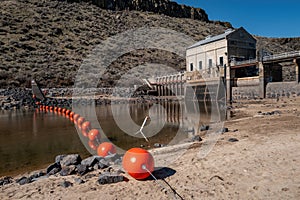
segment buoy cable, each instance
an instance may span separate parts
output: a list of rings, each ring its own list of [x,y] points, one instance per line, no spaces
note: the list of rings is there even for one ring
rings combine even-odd
[[[151,176],[158,185],[162,188],[167,191],[168,189],[165,187],[164,186],[161,182],[159,182],[157,178],[152,174],[150,170],[147,169],[146,165],[142,165],[142,169],[146,170]],[[179,197],[179,199],[183,200],[184,200],[176,191],[176,190],[171,187],[164,179],[162,179],[168,186],[171,190],[174,195],[174,199],[178,199],[177,197]]]

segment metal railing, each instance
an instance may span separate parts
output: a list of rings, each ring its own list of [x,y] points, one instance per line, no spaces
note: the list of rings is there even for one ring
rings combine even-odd
[[[287,58],[296,57],[300,56],[300,51],[293,51],[291,52],[287,52],[279,54],[272,55],[268,56],[264,56],[263,59],[263,61],[267,61],[271,60],[282,59]]]
[[[256,59],[248,59],[250,60],[237,61],[233,61],[233,65],[235,66],[239,65],[248,64],[256,63]]]
[[[263,56],[263,61],[268,61],[280,59],[291,58],[296,57],[300,57],[300,51],[291,51],[293,52],[288,52],[272,55],[267,56]],[[231,67],[232,66],[237,66],[247,64],[253,64],[257,62],[257,60],[255,59],[248,59],[250,60],[236,61],[232,61]]]
[[[185,75],[186,80],[189,81],[199,80],[203,79],[216,78],[220,77],[220,73],[218,69],[215,67],[211,67],[213,68],[203,69],[199,71],[186,72]]]

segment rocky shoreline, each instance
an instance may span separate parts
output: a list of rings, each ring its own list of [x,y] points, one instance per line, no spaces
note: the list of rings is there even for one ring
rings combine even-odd
[[[131,99],[121,97],[115,98],[111,97],[112,92],[111,88],[86,89],[86,92],[81,92],[87,95],[79,98],[73,97],[77,100],[72,101],[73,88],[54,88],[48,89],[43,89],[47,97],[47,98],[39,103],[43,105],[48,106],[54,106],[67,108],[71,108],[72,104],[73,103],[85,105],[90,105],[93,101],[97,105],[122,104],[131,102],[132,103],[144,103],[150,101],[157,101],[157,97],[145,95],[144,91],[139,91],[133,94],[133,89],[128,88],[123,89],[120,93],[125,94],[132,93],[133,95]],[[5,89],[0,89],[0,110],[19,110],[17,109],[26,110],[32,110],[38,107],[37,102],[33,97],[32,90],[27,88],[9,88]]]
[[[97,156],[93,156],[83,159],[77,154],[71,154],[67,155],[60,155],[56,156],[54,163],[49,165],[45,170],[35,172],[31,172],[28,176],[23,176],[14,178],[7,176],[0,179],[0,186],[8,185],[14,182],[20,185],[28,184],[39,180],[48,178],[51,176],[62,177],[72,175],[78,175],[73,181],[79,184],[85,183],[90,178],[96,176],[96,174],[99,174],[98,184],[107,184],[119,182],[128,180],[123,175],[125,172],[121,170],[122,157],[117,154],[110,155],[105,157]],[[74,184],[72,183],[63,181],[61,184],[64,187],[68,187]]]

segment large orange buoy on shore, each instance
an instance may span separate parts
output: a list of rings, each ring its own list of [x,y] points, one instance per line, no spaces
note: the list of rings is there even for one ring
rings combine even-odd
[[[128,150],[125,154],[123,158],[122,164],[124,169],[126,170],[128,174],[134,178],[139,180],[144,179],[150,176],[150,175],[154,170],[154,160],[152,155],[146,150],[139,148],[133,148]]]
[[[93,141],[94,140],[97,138],[100,139],[100,134],[98,130],[97,129],[93,129],[89,131],[88,134],[89,140]]]
[[[107,156],[111,154],[115,154],[116,153],[116,149],[114,145],[113,144],[108,142],[103,142],[105,143],[102,143],[98,146],[97,151],[98,156],[106,157]]]

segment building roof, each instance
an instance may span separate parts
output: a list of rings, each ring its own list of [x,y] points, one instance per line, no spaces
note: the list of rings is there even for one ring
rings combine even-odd
[[[227,35],[231,34],[233,32],[237,30],[229,29],[227,30],[222,34],[210,37],[206,37],[206,39],[200,41],[187,48],[188,49],[189,49],[202,45],[216,41],[223,39],[225,39]]]

